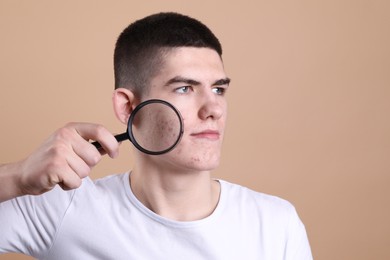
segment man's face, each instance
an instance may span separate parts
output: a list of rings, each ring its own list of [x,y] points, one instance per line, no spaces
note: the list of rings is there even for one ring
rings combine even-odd
[[[229,80],[226,76],[221,59],[217,52],[208,48],[181,47],[170,50],[164,60],[164,64],[157,74],[150,82],[150,88],[147,94],[142,101],[153,98],[160,99],[167,101],[174,105],[180,112],[183,118],[184,126],[184,133],[181,141],[175,149],[166,154],[151,158],[157,162],[162,166],[181,168],[189,170],[204,171],[212,170],[218,166],[219,162],[224,132],[227,113],[227,103],[224,94],[229,84]]]

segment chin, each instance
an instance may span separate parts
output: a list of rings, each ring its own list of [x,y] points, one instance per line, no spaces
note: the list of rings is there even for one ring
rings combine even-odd
[[[210,171],[214,170],[219,166],[220,162],[219,158],[217,159],[212,160],[204,158],[203,160],[198,158],[191,158],[191,160],[189,163],[188,167],[194,170],[201,171]]]
[[[198,167],[197,170],[200,171],[212,171],[218,168],[219,166],[219,164],[214,165],[210,166],[210,165],[202,167]]]

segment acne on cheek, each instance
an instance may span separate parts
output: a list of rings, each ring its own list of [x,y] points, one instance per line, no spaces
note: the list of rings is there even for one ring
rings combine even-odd
[[[191,161],[196,162],[200,162],[200,158],[196,157],[191,157]]]

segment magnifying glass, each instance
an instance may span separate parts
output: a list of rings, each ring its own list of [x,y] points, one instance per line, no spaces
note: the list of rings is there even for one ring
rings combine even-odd
[[[116,140],[119,142],[127,140],[130,140],[137,149],[149,155],[158,155],[166,153],[175,148],[180,141],[184,131],[183,122],[180,112],[170,103],[159,99],[151,99],[141,103],[134,109],[129,118],[126,132],[115,136]],[[92,143],[96,148],[100,149],[101,145],[97,142]]]

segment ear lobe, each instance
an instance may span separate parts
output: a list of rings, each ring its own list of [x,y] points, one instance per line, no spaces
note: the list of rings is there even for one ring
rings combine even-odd
[[[131,113],[135,107],[136,106],[134,93],[128,89],[124,88],[119,88],[114,91],[112,98],[113,105],[115,114],[119,121],[126,125],[130,116]]]

